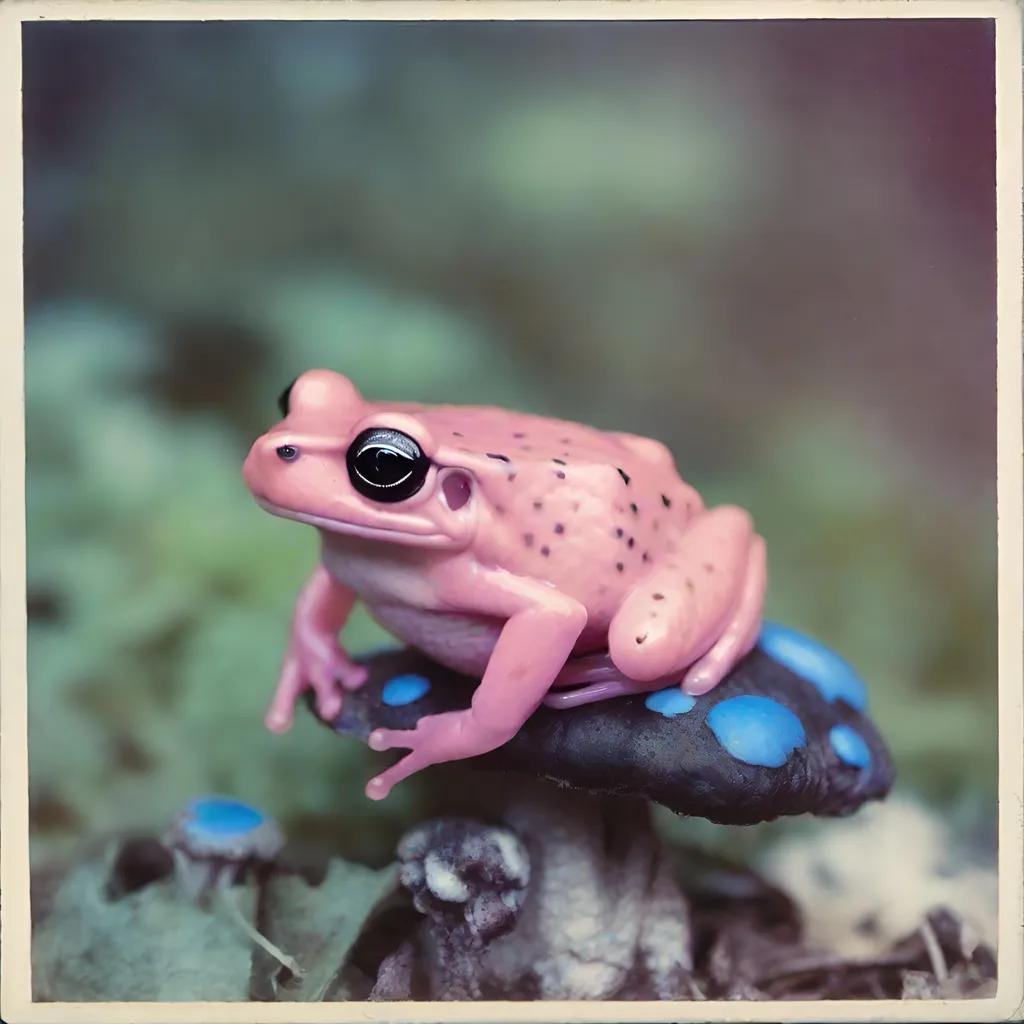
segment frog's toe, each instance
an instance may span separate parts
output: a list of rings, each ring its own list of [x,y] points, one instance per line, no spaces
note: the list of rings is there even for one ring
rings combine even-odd
[[[343,697],[333,677],[327,673],[319,673],[311,683],[316,696],[316,705],[318,715],[325,720],[332,720],[340,715],[343,707]]]
[[[367,667],[353,663],[346,663],[336,674],[341,684],[345,690],[352,691],[359,689],[365,684],[369,676],[369,671]]]
[[[343,706],[343,701],[341,695],[336,693],[331,693],[321,697],[318,701],[318,711],[321,717],[327,720],[332,720],[336,718],[341,714]]]
[[[273,707],[265,715],[264,722],[267,729],[271,732],[279,734],[286,733],[290,728],[293,722],[293,715],[290,709]]]
[[[371,732],[368,741],[368,745],[372,750],[381,752],[393,749],[412,749],[415,730],[398,730],[378,729]]]
[[[732,627],[724,633],[709,651],[689,667],[683,679],[682,688],[685,693],[695,696],[701,696],[708,693],[720,684],[731,671],[754,646],[757,640],[757,628],[734,623]]]
[[[704,658],[691,667],[684,677],[681,686],[683,692],[695,696],[701,696],[713,690],[727,675],[730,664],[720,660]]]
[[[285,663],[274,697],[265,715],[264,723],[270,732],[283,733],[289,730],[293,722],[293,712],[295,703],[304,687],[301,665],[293,659],[288,659]]]
[[[385,799],[389,794],[394,783],[387,780],[387,772],[382,774],[370,780],[365,787],[365,794],[367,798],[376,802]]]
[[[434,763],[434,759],[427,754],[422,752],[413,751],[394,765],[369,781],[365,789],[365,794],[370,800],[379,801],[385,799],[395,785],[412,775]],[[373,739],[373,734],[371,734],[371,747]],[[372,749],[390,749],[385,747]]]

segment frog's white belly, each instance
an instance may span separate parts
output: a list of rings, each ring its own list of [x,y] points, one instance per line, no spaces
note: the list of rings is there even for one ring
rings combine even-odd
[[[341,543],[335,539],[324,546],[323,564],[337,580],[355,592],[377,622],[396,637],[451,669],[480,677],[487,665],[504,622],[476,615],[456,613],[442,604],[430,580],[421,553],[398,550],[381,551],[379,546]]]
[[[418,649],[436,661],[464,674],[480,678],[486,669],[504,624],[501,620],[479,616],[427,610],[392,604],[367,604],[368,611],[380,625],[409,645]],[[576,645],[573,656],[583,656],[605,650],[604,633],[599,630],[585,630]]]
[[[374,548],[364,551],[358,546],[342,547],[336,543],[324,547],[323,564],[335,578],[355,592],[375,620],[385,629],[410,646],[456,671],[479,678],[483,675],[505,623],[503,619],[453,611],[442,603],[422,563],[414,553],[402,552],[386,557]],[[577,642],[574,654],[588,653],[606,647],[607,625],[599,620],[589,625]]]
[[[459,672],[478,677],[483,675],[504,623],[498,620],[469,615],[459,615],[392,604],[367,604],[368,611],[381,626],[411,646],[416,648],[435,660]]]

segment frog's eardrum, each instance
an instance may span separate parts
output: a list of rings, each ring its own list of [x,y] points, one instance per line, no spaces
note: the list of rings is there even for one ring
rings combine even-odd
[[[869,801],[884,799],[892,787],[895,772],[887,746],[868,715],[865,688],[848,664],[820,643],[784,627],[766,624],[758,646],[710,693],[694,698],[675,686],[643,695],[620,697],[566,709],[540,708],[509,744],[467,762],[475,767],[516,772],[590,792],[645,798],[679,813],[723,824],[753,824],[792,815],[847,816]],[[344,713],[330,725],[337,733],[366,739],[375,728],[410,729],[424,716],[468,707],[476,681],[444,667],[412,649],[381,651],[362,660],[371,671],[366,686],[346,696]]]

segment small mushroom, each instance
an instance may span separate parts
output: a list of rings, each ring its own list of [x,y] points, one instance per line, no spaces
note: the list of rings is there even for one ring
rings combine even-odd
[[[285,845],[284,837],[276,823],[256,807],[229,797],[213,795],[192,799],[176,812],[162,839],[164,845],[173,856],[177,878],[187,898],[205,907],[214,893],[231,918],[253,942],[260,946],[297,978],[303,973],[296,962],[245,920],[233,896],[233,886],[243,878],[247,870],[272,865]]]
[[[592,793],[639,797],[662,805],[681,815],[701,817],[720,824],[752,824],[805,813],[836,817],[850,815],[868,801],[885,799],[895,778],[888,748],[868,715],[866,688],[849,664],[824,645],[790,628],[766,623],[756,646],[711,693],[696,697],[683,693],[678,686],[561,709],[541,707],[505,746],[468,762],[477,767],[521,773]],[[411,730],[422,716],[468,708],[476,681],[447,669],[412,649],[379,651],[363,660],[371,671],[364,687],[346,695],[343,713],[329,725],[336,732],[365,740],[375,728]]]

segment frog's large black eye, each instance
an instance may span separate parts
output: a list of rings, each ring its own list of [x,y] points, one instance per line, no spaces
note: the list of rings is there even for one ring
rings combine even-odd
[[[385,428],[370,428],[359,435],[348,449],[347,464],[350,478],[355,489],[364,496],[378,502],[393,503],[405,500],[417,493],[422,488],[430,467],[430,461],[414,439],[398,431]]]
[[[291,392],[298,378],[296,378],[285,388],[278,398],[277,403],[280,413],[282,417],[287,417],[289,413],[289,402]]]

